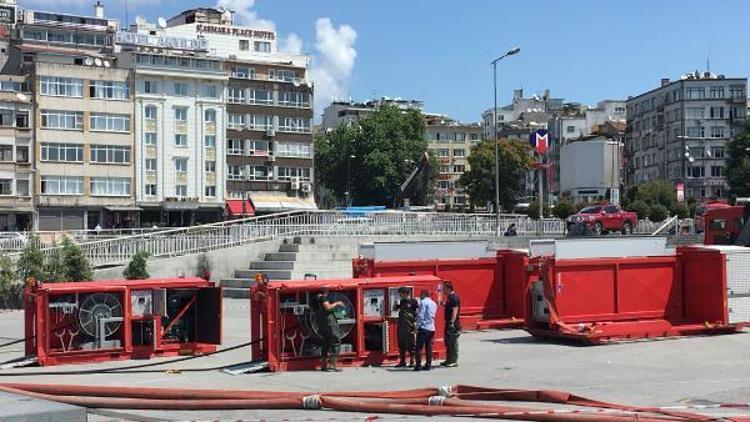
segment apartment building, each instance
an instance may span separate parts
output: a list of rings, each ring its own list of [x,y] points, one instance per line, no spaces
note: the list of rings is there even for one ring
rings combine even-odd
[[[166,34],[163,28],[139,19],[128,32],[118,32],[116,40],[120,50],[118,56],[118,65],[132,70],[135,90],[136,158],[135,165],[136,183],[135,196],[137,205],[144,210],[141,217],[143,225],[183,226],[220,221],[224,218],[225,174],[225,89],[228,78],[220,59],[209,57],[206,41],[196,36],[179,37]]]
[[[402,110],[416,109],[423,112],[424,104],[421,100],[413,100],[398,98],[381,97],[363,102],[345,101],[334,101],[324,109],[322,116],[321,130],[325,131],[334,129],[342,125],[350,125],[357,124],[359,121],[368,117],[379,107],[387,105],[396,107]]]
[[[234,16],[232,11],[201,8],[186,11],[168,20],[165,34],[182,37],[200,37],[205,40],[212,56],[222,59],[224,69],[229,75],[226,93],[226,182],[227,214],[231,217],[242,217],[262,213],[316,208],[313,196],[313,159],[314,155],[312,125],[313,87],[308,78],[308,57],[301,55],[278,52],[276,32],[234,25]]]
[[[33,220],[34,210],[32,200],[33,170],[33,115],[32,98],[26,78],[22,76],[15,76],[3,75],[0,79],[0,231],[17,231],[30,230],[33,226]]]
[[[727,188],[725,176],[726,144],[747,119],[747,78],[731,78],[707,72],[696,72],[681,76],[677,81],[662,79],[660,87],[627,99],[627,127],[626,144],[629,157],[628,183],[631,187],[651,180],[667,180],[673,183],[684,182],[686,196],[698,200],[727,197]]]
[[[133,185],[134,176],[133,157],[134,152],[132,79],[129,70],[117,68],[113,50],[117,21],[105,19],[102,4],[96,4],[94,16],[87,16],[31,11],[24,11],[17,27],[16,41],[5,70],[10,71],[14,64],[16,74],[29,74],[35,106],[34,157],[36,174],[34,180],[35,206],[37,210],[37,226],[39,230],[92,229],[96,227],[130,227],[138,224],[138,209],[134,206]]]
[[[482,127],[478,124],[468,124],[459,122],[446,116],[438,115],[426,115],[426,136],[428,143],[428,148],[438,158],[439,168],[435,190],[436,209],[441,210],[463,208],[468,205],[468,197],[462,188],[457,183],[462,174],[470,169],[468,158],[472,147],[481,141]]]

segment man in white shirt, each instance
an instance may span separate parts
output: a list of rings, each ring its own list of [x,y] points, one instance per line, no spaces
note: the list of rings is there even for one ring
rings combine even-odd
[[[435,318],[437,307],[436,303],[430,298],[430,293],[428,289],[422,289],[420,295],[420,300],[419,307],[416,318],[417,335],[416,354],[416,364],[414,370],[419,371],[423,370],[428,371],[431,369],[432,359],[432,348],[435,331]],[[421,352],[424,347],[426,358],[426,363],[423,367],[421,364]]]

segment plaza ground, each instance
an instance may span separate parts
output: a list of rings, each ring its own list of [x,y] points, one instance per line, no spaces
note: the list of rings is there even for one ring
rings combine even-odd
[[[536,340],[522,330],[490,331],[464,333],[461,338],[460,367],[418,373],[390,368],[347,368],[341,373],[301,372],[251,374],[232,376],[218,371],[166,373],[167,369],[213,368],[249,360],[249,347],[213,356],[152,368],[154,372],[83,375],[20,375],[52,371],[63,372],[134,365],[143,361],[122,361],[99,364],[4,370],[3,374],[14,373],[20,376],[2,376],[2,382],[11,382],[231,389],[295,391],[370,390],[392,390],[462,384],[503,388],[544,389],[564,390],[596,399],[636,405],[672,406],[711,401],[749,403],[750,397],[750,332],[731,335],[632,342],[587,347]],[[94,411],[88,418],[92,421],[127,420],[147,421],[162,420],[326,420],[363,420],[369,415],[316,411],[200,411],[192,412],[119,411]],[[224,348],[249,341],[249,300],[226,299],[224,303]],[[23,312],[0,312],[0,344],[23,337]],[[0,360],[5,361],[23,354],[22,344],[0,349]],[[739,409],[721,413],[750,415],[750,411]],[[385,415],[383,420],[395,420],[403,417]]]

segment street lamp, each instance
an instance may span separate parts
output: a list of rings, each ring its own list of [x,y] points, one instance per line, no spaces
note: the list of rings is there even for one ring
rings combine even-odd
[[[347,189],[345,193],[346,197],[346,207],[350,206],[350,199],[351,187],[350,183],[351,173],[351,160],[356,158],[356,155],[352,154],[348,156],[347,165]]]
[[[520,52],[519,46],[507,51],[504,55],[497,58],[491,62],[493,69],[494,103],[493,114],[495,153],[495,205],[496,219],[495,236],[500,237],[500,213],[499,204],[500,190],[499,185],[500,181],[499,172],[499,148],[498,141],[497,96],[497,63],[504,58],[510,56],[514,55]]]

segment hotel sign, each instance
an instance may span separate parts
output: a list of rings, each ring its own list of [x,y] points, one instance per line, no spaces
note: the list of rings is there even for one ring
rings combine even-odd
[[[250,38],[258,39],[271,40],[275,40],[275,33],[271,31],[264,31],[245,28],[214,25],[207,25],[199,24],[195,27],[198,33],[207,34],[219,34]]]
[[[167,36],[157,36],[120,31],[116,35],[116,43],[123,45],[131,45],[152,47],[181,50],[193,50],[202,51],[207,50],[208,46],[206,39],[198,38],[193,39]]]

